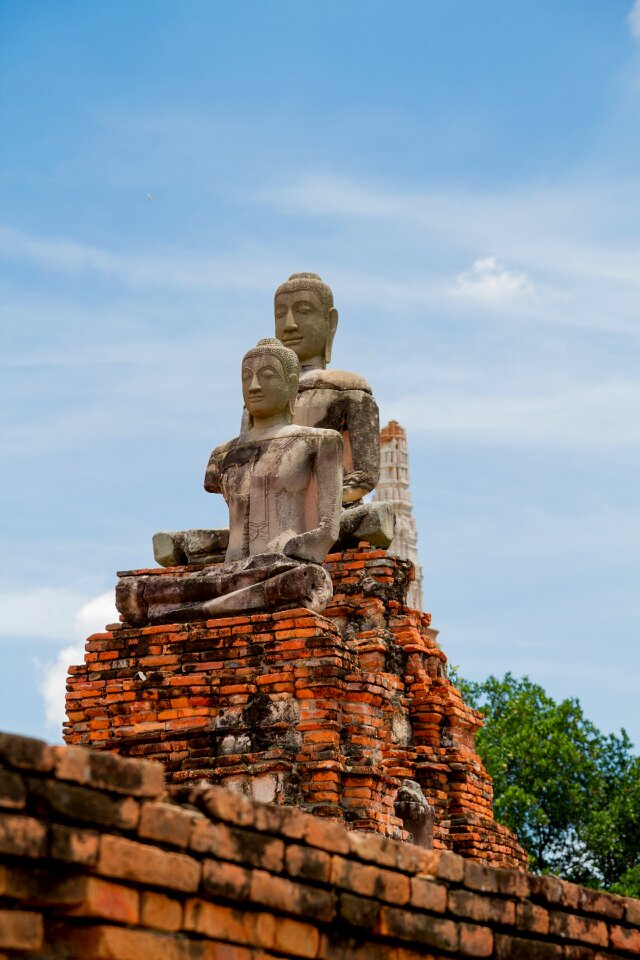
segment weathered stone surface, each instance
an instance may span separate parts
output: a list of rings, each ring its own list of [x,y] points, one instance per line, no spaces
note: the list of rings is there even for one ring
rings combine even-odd
[[[317,426],[336,430],[342,434],[344,443],[344,474],[342,500],[345,505],[360,500],[363,495],[371,491],[377,482],[379,471],[379,420],[378,409],[369,385],[364,389],[341,386],[349,376],[346,371],[315,370],[301,376],[294,422],[312,426]],[[357,377],[356,382],[361,383],[363,378]]]
[[[331,577],[320,565],[292,561],[295,565],[276,575],[271,574],[268,579],[258,584],[252,585],[212,600],[204,605],[207,616],[213,617],[236,612],[252,612],[265,609],[274,610],[301,607],[315,611],[321,611],[331,599],[332,595]]]
[[[357,546],[361,541],[383,549],[389,546],[394,536],[395,524],[395,509],[393,503],[376,501],[369,503],[360,502],[344,508],[341,513],[338,541],[329,548],[334,552]],[[155,560],[162,566],[169,567],[183,565],[207,564],[221,562],[224,558],[224,553],[215,554],[212,549],[215,545],[224,543],[225,552],[229,541],[229,529],[213,529],[176,532],[162,532],[154,535],[153,542]],[[205,559],[205,549],[211,544],[211,559]],[[190,543],[197,543],[198,547],[195,551],[191,550]]]
[[[304,607],[319,611],[332,596],[331,579],[320,566],[339,533],[342,472],[342,439],[337,431],[292,424],[301,366],[295,353],[276,339],[264,339],[244,356],[242,364],[243,397],[249,417],[247,432],[212,451],[205,475],[205,490],[223,495],[229,508],[230,525],[225,564],[184,576],[121,577],[116,590],[116,606],[129,624],[184,622],[239,611]],[[173,560],[180,542],[206,548],[206,530],[190,539],[188,530],[168,539],[155,535],[159,551]]]
[[[276,289],[274,304],[276,336],[297,354],[302,368],[293,422],[303,425],[333,429],[341,433],[344,441],[344,470],[342,499],[344,504],[355,502],[377,485],[380,466],[379,420],[378,408],[369,385],[363,377],[348,371],[329,371],[325,369],[330,361],[332,346],[338,322],[338,312],[334,306],[332,290],[316,273],[296,273]]]
[[[223,494],[230,508],[230,536],[225,560],[231,561],[258,554],[277,551],[300,560],[321,563],[339,531],[342,446],[341,439],[334,431],[294,425],[292,421],[299,378],[299,365],[296,355],[275,340],[264,340],[243,359],[243,395],[250,418],[249,432],[213,451],[206,471],[205,489]]]
[[[358,503],[343,510],[340,521],[340,533],[338,542],[333,549],[335,551],[347,549],[354,546],[363,541],[380,548],[386,549],[392,541],[395,528],[395,513],[393,504],[385,502]]]
[[[221,614],[298,606],[319,610],[332,598],[331,578],[322,567],[287,557],[280,553],[264,553],[230,563],[213,566],[178,576],[170,574],[152,576],[122,575],[116,588],[116,602],[127,623],[138,626],[144,624],[180,623],[207,619]]]
[[[429,804],[419,784],[414,780],[404,778],[401,783],[394,805],[396,816],[400,818],[411,842],[426,849],[433,849],[433,841],[434,810]]]
[[[222,529],[197,529],[182,531],[162,531],[155,534],[152,541],[153,545],[154,558],[160,565],[165,567],[200,563],[207,564],[216,563],[224,561],[229,541],[229,531],[226,527]]]
[[[205,488],[210,492],[222,492],[229,506],[230,518],[230,534],[226,557],[227,562],[258,554],[279,552],[306,561],[321,563],[338,535],[340,515],[341,441],[337,432],[286,424],[259,434],[255,430],[213,450],[206,473]]]
[[[343,438],[342,502],[345,506],[357,503],[377,485],[380,468],[380,445],[378,408],[369,384],[361,375],[348,371],[327,370],[338,319],[331,290],[318,275],[311,273],[294,274],[276,290],[274,306],[276,337],[297,354],[301,369],[295,402],[292,406],[293,423],[305,427],[336,430]],[[216,552],[220,550],[225,531],[195,530],[157,533],[154,538],[154,558],[163,566],[216,562],[221,559]],[[353,545],[358,537],[376,546],[387,547],[393,532],[391,519],[374,514],[369,522],[365,511],[363,528],[355,534],[354,517],[345,517],[345,527],[334,539],[337,548]],[[253,425],[255,415],[246,407],[246,399],[240,434],[245,435]]]

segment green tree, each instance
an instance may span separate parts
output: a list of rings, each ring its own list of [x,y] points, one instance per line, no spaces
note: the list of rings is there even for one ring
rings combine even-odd
[[[501,679],[491,676],[481,683],[469,682],[453,673],[452,680],[460,688],[466,701],[483,713],[486,723],[476,738],[476,747],[494,783],[494,806],[496,818],[514,830],[529,853],[531,870],[554,873],[570,880],[634,896],[640,885],[640,758],[633,757],[627,733],[604,735],[584,715],[578,699],[570,699],[557,703],[542,688],[527,678],[515,679],[509,672]]]
[[[604,885],[620,893],[640,898],[640,758],[636,757],[628,764],[625,774],[616,781],[609,793],[605,792],[600,809],[594,810],[585,827],[585,842],[592,855],[595,868],[603,878]]]

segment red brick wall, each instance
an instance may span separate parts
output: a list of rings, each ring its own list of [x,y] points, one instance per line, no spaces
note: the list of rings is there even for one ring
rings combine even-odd
[[[81,748],[53,748],[26,738],[0,735],[0,959],[23,957],[39,960],[264,960],[304,958],[323,960],[404,960],[488,957],[500,960],[600,960],[640,956],[640,901],[595,892],[551,878],[532,877],[520,871],[486,867],[447,851],[429,851],[371,834],[349,831],[341,824],[283,806],[260,804],[221,788],[192,785],[165,790],[161,765]]]
[[[343,819],[354,829],[377,831],[389,837],[406,838],[401,822],[394,816],[394,801],[402,777],[417,780],[435,811],[434,845],[493,865],[516,866],[526,859],[514,836],[493,820],[491,782],[474,748],[474,735],[482,720],[445,676],[446,657],[434,641],[429,616],[402,605],[413,567],[381,550],[366,547],[327,557],[335,595],[323,617],[304,610],[215,619],[208,622],[138,628],[122,623],[89,638],[84,664],[70,668],[65,741],[162,761],[172,784],[207,779],[265,801],[295,805],[316,815]],[[146,570],[127,575],[167,575],[167,570]],[[187,568],[172,568],[170,575],[181,576]]]

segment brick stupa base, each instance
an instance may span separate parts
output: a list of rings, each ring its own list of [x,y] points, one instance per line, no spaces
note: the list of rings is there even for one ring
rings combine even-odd
[[[163,761],[169,785],[208,781],[267,802],[297,806],[316,815],[344,820],[351,827],[401,839],[407,836],[393,810],[401,778],[417,780],[435,811],[434,845],[492,865],[520,866],[526,857],[512,834],[493,820],[491,781],[474,749],[474,736],[482,720],[445,676],[446,659],[429,627],[431,617],[402,605],[412,572],[412,564],[362,544],[358,549],[328,556],[326,565],[334,582],[334,599],[322,616],[304,609],[216,619],[200,623],[134,628],[122,622],[88,639],[84,664],[69,669],[65,742],[102,748],[122,755]],[[140,575],[168,574],[164,569],[137,571]],[[177,577],[195,568],[172,568]]]

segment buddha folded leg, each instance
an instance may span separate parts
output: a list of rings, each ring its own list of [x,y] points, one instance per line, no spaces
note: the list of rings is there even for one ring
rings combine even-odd
[[[329,548],[330,552],[347,549],[363,541],[379,548],[387,548],[392,542],[395,529],[395,509],[390,502],[383,501],[359,502],[341,510],[339,534],[337,541]],[[226,549],[229,539],[229,529],[214,529],[177,532],[163,532],[153,535],[154,559],[162,566],[218,562],[222,557],[220,550]]]
[[[247,432],[213,449],[205,475],[205,490],[223,495],[229,508],[230,523],[225,563],[193,571],[180,570],[123,575],[116,591],[116,606],[130,624],[183,622],[243,611],[274,610],[303,606],[318,612],[332,596],[331,578],[320,566],[339,533],[343,454],[343,439],[336,430],[293,424],[293,414],[299,379],[299,362],[295,353],[274,339],[264,339],[245,354],[242,363],[242,396],[250,419]],[[156,534],[153,549],[162,563],[175,563],[175,559],[209,556],[210,549],[223,541],[219,532],[198,530]]]
[[[385,549],[391,544],[394,535],[396,519],[394,505],[390,502],[382,501],[360,502],[343,509],[341,514],[339,540],[332,546],[332,552],[344,550],[354,547],[361,541],[367,542],[373,546]]]
[[[296,566],[259,583],[254,584],[204,603],[203,608],[208,618],[230,613],[263,610],[279,610],[301,606],[319,613],[327,605],[333,594],[332,582],[329,573],[322,567],[313,563],[298,562]]]
[[[317,611],[321,610],[332,597],[331,581],[327,572],[317,564],[307,563],[276,553],[256,555],[237,561],[185,574],[122,576],[116,588],[116,606],[127,622],[134,625],[197,621],[229,613],[266,609],[275,610],[301,606]]]
[[[228,529],[194,529],[183,531],[161,531],[155,534],[152,539],[154,558],[158,564],[165,567],[189,564],[210,564],[224,562],[229,540],[229,533]]]

